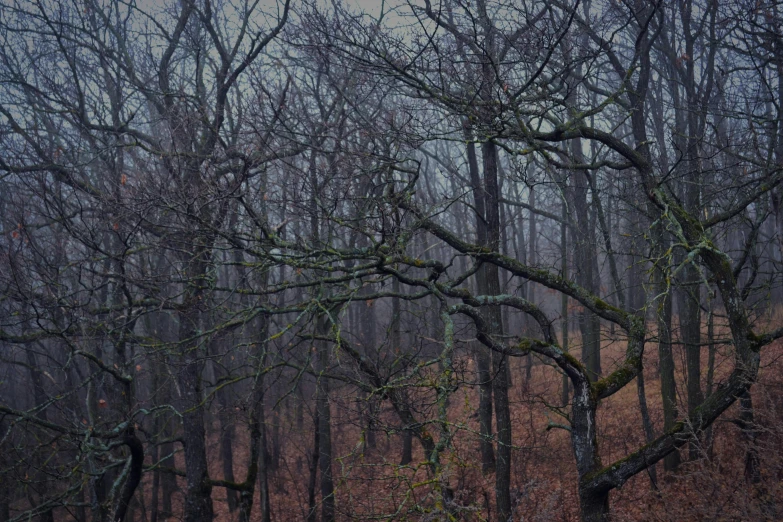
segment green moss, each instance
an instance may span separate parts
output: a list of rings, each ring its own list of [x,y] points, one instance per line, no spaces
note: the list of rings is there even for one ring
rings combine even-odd
[[[749,349],[758,357],[762,348],[767,344],[772,341],[772,337],[760,336],[752,332],[747,335],[747,337],[750,341]]]
[[[622,310],[616,307],[611,305],[605,301],[599,298],[595,298],[594,303],[595,307],[599,310],[606,311],[611,311],[622,314]]]
[[[627,364],[604,378],[599,380],[592,385],[592,389],[595,401],[608,389],[616,387],[632,379],[640,365],[641,361],[639,357],[633,357],[627,361]]]
[[[519,350],[525,353],[530,352],[530,351],[532,347],[532,343],[530,339],[521,339],[517,346]]]
[[[571,365],[584,371],[585,369],[583,364],[575,357],[569,353],[567,352],[563,352],[563,356]]]
[[[629,461],[633,459],[638,456],[644,447],[637,451],[630,454],[623,458],[616,461],[610,465],[604,467],[595,471],[588,473],[583,477],[581,478],[580,482],[590,482],[600,477],[600,476],[615,470],[624,463]]]

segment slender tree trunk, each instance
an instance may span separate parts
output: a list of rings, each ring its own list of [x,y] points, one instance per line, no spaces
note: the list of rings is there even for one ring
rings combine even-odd
[[[531,210],[529,214],[529,224],[528,245],[529,247],[528,262],[531,266],[536,266],[537,262],[537,242],[536,215],[533,210],[536,204],[535,196],[536,192],[534,186],[529,186],[529,203]],[[525,370],[526,383],[529,383],[532,377],[532,372],[533,358],[531,352],[526,355]],[[536,297],[535,292],[535,284],[529,280],[526,285],[527,287],[527,299],[534,304]],[[527,335],[532,335],[532,332],[528,332]]]
[[[480,449],[482,457],[482,469],[483,473],[489,473],[495,469],[495,455],[492,443],[492,396],[493,386],[491,380],[491,359],[484,346],[476,346],[474,354],[478,371],[479,389],[479,403]],[[487,245],[487,231],[484,188],[481,181],[475,147],[469,132],[466,131],[468,164],[476,213],[477,242],[481,245]],[[482,265],[476,275],[479,294],[487,295],[487,265]]]
[[[150,506],[150,522],[158,522],[159,510],[159,494],[161,478],[161,472],[157,467],[153,472]],[[160,387],[160,372],[163,370],[157,365],[153,365],[152,374],[152,390],[158,391]],[[153,418],[152,425],[152,432],[157,436],[162,432],[161,415],[157,415]],[[153,464],[157,464],[159,459],[160,450],[157,444],[152,444],[150,448],[150,453]]]
[[[570,202],[574,212],[572,220],[574,234],[572,234],[574,249],[574,265],[576,272],[576,283],[592,292],[595,291],[596,275],[594,271],[596,253],[594,237],[587,200],[588,190],[588,182],[584,173],[578,172],[572,175],[573,184],[568,191]],[[597,316],[588,310],[582,308],[578,314],[578,322],[582,339],[582,349],[581,358],[588,370],[591,379],[596,380],[600,375],[600,321]],[[581,140],[574,140],[572,150],[578,159],[582,158]]]
[[[160,514],[162,519],[166,520],[173,516],[172,501],[173,494],[177,488],[176,476],[172,473],[168,472],[161,472],[161,498],[162,502]],[[175,465],[174,458],[174,448],[172,443],[165,443],[160,446],[161,462],[161,466],[170,469],[174,469]],[[165,439],[171,438],[172,434],[170,427],[171,419],[166,419],[163,435]]]
[[[512,430],[508,393],[508,363],[505,356],[492,352],[492,362],[494,378],[492,391],[494,400],[497,434],[496,487],[496,502],[499,520],[508,520],[512,516],[510,494]],[[484,162],[484,185],[486,206],[487,238],[489,247],[495,251],[499,249],[500,234],[498,170],[497,166],[498,158],[497,148],[492,142],[482,143],[482,154]],[[485,264],[485,295],[500,295],[500,282],[498,266],[491,264]],[[499,306],[488,306],[483,308],[489,323],[491,335],[503,336],[502,314]]]
[[[567,205],[564,200],[562,204],[561,214],[562,220],[560,225],[561,241],[561,277],[565,280],[569,279],[567,232]],[[561,328],[561,346],[563,351],[567,353],[569,350],[569,321],[568,298],[567,294],[561,293],[561,315],[562,319]],[[569,403],[569,377],[563,372],[562,381],[561,403],[565,406]]]
[[[320,424],[319,417],[319,410],[316,409],[313,425],[313,451],[309,463],[308,499],[308,509],[307,522],[317,522],[316,497],[316,487],[318,470],[320,458],[320,433],[319,428]]]
[[[258,486],[261,512],[260,517],[261,522],[271,522],[271,516],[270,497],[268,483],[269,465],[266,447],[265,384],[265,373],[268,349],[269,325],[269,318],[266,314],[260,318],[258,333],[260,352],[257,357],[258,364],[252,390],[249,421],[250,435],[250,455],[247,474],[239,500],[239,522],[250,522],[256,486]],[[261,283],[262,288],[267,288],[268,274],[264,273]]]
[[[7,522],[11,520],[11,516],[10,505],[15,496],[16,485],[10,473],[0,473],[0,522]],[[0,456],[0,465],[3,469],[11,464],[8,460],[7,456],[4,454]],[[8,427],[6,419],[0,419],[0,433],[5,433]],[[0,350],[6,350],[6,344],[0,343]]]
[[[657,320],[659,367],[664,422],[662,431],[667,432],[675,425],[677,417],[677,401],[674,358],[672,351],[672,291],[667,285],[668,265],[668,259],[660,257],[654,269],[654,283],[656,295],[660,297],[656,306],[656,316]],[[654,230],[657,256],[662,256],[668,250],[668,242],[665,237],[662,225],[658,224]],[[664,458],[664,470],[673,471],[680,465],[680,455],[678,450],[675,450]]]
[[[124,444],[127,445],[130,451],[130,468],[125,482],[122,487],[117,505],[112,518],[112,522],[123,522],[127,515],[131,522],[134,518],[131,508],[131,502],[134,496],[136,490],[141,481],[143,470],[144,455],[143,444],[136,436],[132,427],[127,430],[123,440]]]
[[[713,392],[714,376],[716,349],[714,333],[714,317],[713,302],[711,299],[707,325],[708,353],[708,363],[706,381],[706,387],[705,398],[709,398]],[[705,433],[705,444],[707,447],[707,454],[712,459],[714,448],[713,426],[710,424]]]
[[[217,394],[223,398],[220,401],[222,410],[220,417],[221,424],[220,443],[220,450],[224,479],[234,483],[233,455],[234,421],[231,417],[228,411],[228,399],[225,395],[226,391],[222,390]],[[230,513],[238,508],[238,498],[237,491],[230,489],[226,489],[227,501]]]
[[[703,400],[701,385],[701,283],[700,273],[694,262],[687,262],[684,267],[682,284],[683,288],[680,315],[682,338],[685,348],[687,376],[687,400],[689,416],[693,416]],[[695,76],[695,66],[692,59],[683,62],[685,69],[684,85],[688,107],[686,114],[687,127],[685,155],[686,176],[683,191],[683,202],[686,211],[693,215],[697,215],[702,211],[701,198],[702,164],[700,153],[701,128],[700,103]],[[691,26],[694,6],[689,3],[680,4],[685,53],[693,57],[696,35]],[[694,441],[690,446],[690,459],[697,459],[700,455],[698,443]]]
[[[362,301],[357,305],[361,307],[359,313],[361,324],[360,336],[362,348],[361,348],[365,355],[370,356],[376,349],[376,315],[373,301]],[[372,397],[363,402],[362,409],[362,418],[365,429],[365,444],[367,449],[373,449],[377,446],[377,441],[375,425],[375,398]],[[373,292],[372,286],[367,285],[359,289],[359,296],[367,295]]]
[[[685,347],[687,388],[687,404],[689,417],[695,415],[696,410],[703,400],[701,388],[701,349],[700,345],[701,339],[700,321],[701,317],[699,300],[700,290],[699,274],[695,267],[689,266],[683,270],[685,274],[683,280],[684,289],[681,293],[680,318],[680,327],[682,340]],[[699,459],[700,454],[698,442],[694,440],[689,447],[689,456],[691,460]]]
[[[413,435],[411,429],[403,429],[403,443],[402,454],[401,458],[400,465],[407,465],[411,463],[413,459],[412,454],[412,449]]]
[[[321,522],[333,522],[335,518],[335,508],[334,487],[332,473],[332,448],[331,425],[331,415],[329,399],[329,383],[328,378],[320,373],[328,370],[329,364],[329,348],[327,343],[323,341],[316,341],[318,370],[319,374],[316,382],[316,404],[318,415],[319,453],[319,461],[321,500]],[[321,316],[317,319],[319,335],[325,335],[329,328],[328,317]]]
[[[644,377],[644,371],[642,367],[637,376],[637,391],[640,410],[645,437],[647,444],[651,443],[655,437],[654,431],[647,404]],[[652,488],[657,488],[657,474],[655,465],[651,465],[647,469]]]
[[[670,243],[663,223],[659,219],[652,229],[654,256],[653,274],[655,294],[658,298],[655,306],[658,340],[659,373],[663,412],[663,431],[668,432],[674,425],[678,416],[675,374],[675,365],[672,347],[672,319],[673,305],[672,296],[675,292],[670,286],[670,260],[666,254]],[[660,161],[663,169],[667,171],[671,168],[667,151],[668,141],[666,137],[667,124],[664,118],[664,110],[660,102],[650,104],[655,135],[660,152]],[[666,472],[674,471],[681,463],[680,451],[676,449],[664,457],[663,466]],[[679,141],[684,134],[680,134],[682,123],[682,111],[675,110],[675,140]],[[648,204],[649,216],[660,216],[660,211],[651,204]],[[660,79],[657,85],[659,96],[663,97],[665,79]],[[676,83],[671,83],[672,89],[677,89]]]
[[[46,403],[47,399],[47,395],[41,377],[42,368],[37,363],[34,355],[32,351],[28,349],[25,353],[33,387],[33,395],[35,407],[39,407]],[[38,516],[40,522],[54,522],[54,514],[52,509],[47,509]],[[42,471],[36,469],[35,476],[35,480],[43,486],[46,476]],[[47,422],[47,409],[41,409],[36,413],[36,417]],[[97,479],[102,480],[103,476]]]
[[[400,299],[395,297],[392,302],[392,314],[391,337],[392,345],[395,350],[401,350],[401,320]],[[407,465],[411,463],[413,459],[412,453],[413,431],[403,426],[402,433],[402,449],[400,465]],[[395,278],[392,284],[392,289],[394,293],[400,293],[400,285],[399,280]],[[410,399],[407,389],[403,388],[400,392],[403,401],[407,403]]]
[[[757,484],[761,482],[760,466],[760,459],[756,440],[757,438],[757,427],[754,418],[753,403],[750,388],[740,398],[740,412],[739,417],[742,433],[742,437],[746,445],[745,452],[745,477],[747,481],[753,484]]]

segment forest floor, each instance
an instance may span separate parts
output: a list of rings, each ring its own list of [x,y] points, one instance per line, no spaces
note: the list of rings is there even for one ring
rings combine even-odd
[[[735,421],[739,414],[737,403],[723,415],[696,449],[702,458],[687,463],[688,448],[681,449],[683,463],[675,473],[664,473],[662,462],[656,466],[657,480],[642,472],[610,496],[615,521],[774,520],[783,512],[783,343],[778,342],[763,349],[759,381],[751,388],[758,436],[753,448],[759,453],[761,482],[754,484],[745,478],[746,455],[749,447]],[[336,387],[332,397],[332,431],[338,520],[439,520],[417,511],[417,506],[434,504],[435,491],[428,479],[421,448],[415,440],[412,466],[399,466],[403,442],[393,412],[385,406],[379,413],[373,448],[365,430],[366,403],[356,398],[354,389]],[[556,411],[561,404],[562,377],[555,369],[536,361],[529,381],[525,377],[525,359],[516,359],[511,363],[512,387],[509,391],[513,423],[512,494],[517,521],[578,521],[576,471],[567,431],[554,425],[567,423]],[[277,466],[270,475],[272,521],[306,520],[308,500],[309,462],[313,452],[312,412],[305,403],[297,416],[294,396],[278,402],[277,412],[267,417],[270,451]],[[444,479],[455,492],[455,503],[464,507],[459,516],[463,520],[493,520],[494,476],[481,474],[478,446],[477,395],[474,388],[463,386],[451,397],[449,409],[450,428],[454,433],[451,450],[443,455]],[[645,443],[636,384],[632,383],[601,404],[598,415],[599,446],[604,466],[629,454]],[[646,396],[655,433],[660,433],[663,423],[657,345],[652,339],[645,349]],[[236,480],[243,481],[247,469],[247,436],[238,414],[233,459]],[[606,374],[623,355],[625,343],[606,332],[602,350],[603,369]],[[211,477],[223,478],[219,442],[220,422],[213,417],[210,443]],[[729,344],[717,344],[714,371],[716,384],[733,368]],[[684,349],[674,345],[679,409],[685,411]],[[237,515],[228,511],[226,489],[215,487],[213,493],[217,521],[233,521]],[[465,370],[463,376],[469,380],[472,361],[467,356],[457,359],[456,366]],[[425,393],[419,418],[436,418]],[[708,348],[703,351],[702,390],[706,387]],[[143,498],[150,499],[151,474],[145,474]],[[783,323],[783,312],[765,319],[771,324]],[[181,492],[176,492],[173,501],[181,507]],[[578,345],[578,336],[572,333],[572,345]],[[180,454],[176,466],[185,468]],[[184,478],[177,479],[184,491]],[[137,509],[137,520],[145,519]]]

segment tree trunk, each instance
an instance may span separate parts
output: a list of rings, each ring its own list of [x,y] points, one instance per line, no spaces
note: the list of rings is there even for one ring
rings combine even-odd
[[[646,399],[645,383],[644,378],[644,370],[642,367],[637,376],[637,389],[638,399],[646,443],[651,443],[655,438],[653,426],[650,417]],[[647,468],[652,487],[657,489],[657,474],[655,464]]]
[[[331,415],[329,400],[329,383],[328,378],[320,373],[328,370],[329,364],[329,347],[325,341],[316,341],[318,370],[319,374],[316,382],[316,404],[318,415],[320,488],[321,492],[321,522],[333,522],[335,518],[335,510],[334,487],[332,473]],[[318,333],[324,336],[329,329],[329,319],[323,315],[318,318]]]
[[[705,398],[709,398],[713,392],[714,376],[716,349],[716,345],[714,335],[714,312],[713,308],[714,304],[711,299],[707,325],[708,353],[708,363],[706,381],[706,391]],[[705,444],[707,447],[707,454],[712,459],[714,447],[713,426],[710,424],[705,433]]]
[[[271,522],[270,498],[268,483],[269,464],[266,446],[265,387],[265,374],[268,349],[269,325],[269,316],[263,314],[260,318],[258,333],[260,352],[257,357],[258,364],[252,390],[249,421],[250,439],[250,455],[247,474],[239,500],[239,522],[250,522],[251,518],[255,489],[258,486],[261,512],[260,517],[261,522]],[[266,289],[268,280],[267,273],[263,274],[260,287]]]
[[[574,398],[571,411],[572,425],[571,440],[579,477],[579,497],[582,522],[605,522],[608,518],[609,513],[608,490],[597,490],[591,486],[589,479],[590,474],[600,470],[602,465],[598,451],[596,431],[596,414],[597,404],[590,387],[589,375],[574,381]]]
[[[413,458],[412,455],[412,447],[413,435],[411,429],[403,429],[402,436],[403,434],[403,443],[402,454],[401,458],[400,465],[407,465],[411,463]]]
[[[221,423],[220,446],[220,450],[224,479],[233,482],[235,481],[233,465],[233,456],[234,422],[228,410],[229,404],[225,389],[218,392],[222,409],[220,419]],[[232,489],[226,489],[228,509],[232,513],[238,506],[238,499],[237,492]]]
[[[582,522],[606,522],[610,520],[609,497],[608,492],[604,493],[594,493],[580,492],[580,505]]]
[[[150,522],[158,522],[159,510],[159,494],[161,478],[161,471],[157,467],[153,472],[150,506]],[[163,369],[158,365],[153,365],[152,374],[152,389],[158,391],[160,387],[160,375]],[[157,437],[162,431],[161,415],[156,415],[153,419],[152,424],[152,431]],[[150,448],[150,452],[152,463],[157,465],[159,458],[160,452],[157,444],[152,444]]]
[[[656,311],[658,338],[659,371],[660,375],[664,422],[663,431],[668,432],[675,424],[677,417],[677,401],[674,360],[672,350],[672,308],[671,289],[667,286],[668,258],[660,258],[654,268],[654,283],[656,295],[660,296],[657,304]],[[658,224],[654,230],[657,256],[662,256],[668,248],[668,242],[665,238],[662,225]],[[664,458],[664,470],[673,472],[680,464],[680,455],[678,450],[674,450]]]
[[[206,451],[206,439],[204,415],[200,402],[201,392],[200,376],[203,366],[203,361],[196,360],[187,361],[179,376],[179,383],[186,406],[182,408],[184,448],[187,488],[184,508],[185,514],[184,518],[185,522],[211,522],[213,518],[213,509],[211,495],[212,488],[209,478]]]
[[[492,472],[495,468],[495,456],[492,441],[492,394],[493,386],[491,380],[491,361],[486,349],[482,346],[477,346],[474,355],[476,361],[479,385],[479,412],[480,450],[482,458],[482,470],[485,474]],[[481,245],[487,245],[487,229],[485,204],[486,200],[484,190],[479,173],[475,144],[471,141],[472,137],[467,131],[467,151],[469,171],[476,212],[476,220],[477,242]],[[476,275],[478,290],[479,294],[487,295],[487,265],[482,265]]]
[[[574,183],[569,192],[574,214],[572,220],[574,231],[573,238],[575,259],[574,264],[576,271],[576,283],[591,292],[595,291],[596,274],[594,274],[594,260],[596,256],[594,236],[594,231],[591,226],[587,199],[588,185],[586,176],[582,172],[573,174]],[[581,358],[587,369],[592,380],[597,379],[601,374],[600,353],[600,321],[598,317],[588,310],[582,308],[578,315],[578,322],[582,339],[582,351]],[[580,140],[575,140],[574,151],[581,146]],[[581,158],[581,150],[578,150],[579,158]]]
[[[562,204],[561,214],[562,220],[560,225],[561,239],[561,276],[565,281],[569,278],[567,234],[567,205],[564,200]],[[561,348],[566,354],[569,350],[569,321],[568,298],[567,294],[561,293],[561,315],[562,319],[561,328]],[[569,402],[569,377],[563,372],[562,381],[561,403],[566,407]]]
[[[742,437],[746,445],[745,452],[745,477],[747,481],[753,484],[757,484],[761,482],[760,466],[760,459],[756,442],[757,434],[757,428],[754,419],[754,415],[752,399],[750,388],[740,398],[740,412],[739,419],[742,432]]]
[[[15,496],[15,490],[16,484],[10,473],[0,473],[0,522],[8,522],[11,518],[10,509],[10,505]],[[11,464],[8,460],[6,454],[0,455],[0,465],[4,469]],[[0,433],[5,433],[8,427],[5,419],[0,418]],[[6,345],[0,342],[0,350],[6,351]]]
[[[510,494],[512,431],[508,394],[508,363],[503,355],[492,352],[492,364],[494,377],[492,392],[494,397],[497,434],[496,487],[496,502],[499,520],[507,520],[512,516]],[[500,242],[499,195],[498,176],[498,155],[496,146],[490,142],[482,143],[482,154],[484,166],[484,177],[485,201],[488,247],[497,252]],[[485,290],[484,295],[495,296],[501,293],[498,267],[493,264],[485,264],[484,282]],[[490,335],[503,336],[502,314],[499,306],[485,306],[484,312],[490,326]]]
[[[316,499],[316,487],[318,468],[320,457],[320,442],[319,429],[320,425],[319,418],[319,411],[316,407],[313,430],[314,436],[313,451],[309,463],[308,499],[308,509],[307,522],[317,522]]]
[[[529,217],[529,226],[528,243],[529,249],[528,260],[528,264],[535,267],[537,264],[537,242],[536,215],[533,210],[536,204],[534,186],[529,186],[529,204],[531,209]],[[531,352],[526,355],[525,370],[526,383],[529,383],[532,377],[532,372],[533,358]],[[535,304],[535,283],[528,281],[526,285],[527,289],[527,300]],[[527,332],[525,335],[532,336],[532,332]],[[536,323],[531,322],[531,326]]]
[[[192,249],[185,258],[187,281],[187,290],[183,297],[182,310],[179,314],[179,360],[181,367],[177,375],[179,394],[179,409],[182,417],[184,454],[187,488],[184,501],[184,522],[211,522],[214,516],[211,496],[212,488],[209,476],[206,437],[205,408],[203,402],[203,390],[202,375],[205,364],[205,356],[202,336],[202,308],[205,304],[206,291],[209,286],[208,269],[212,255],[211,250],[208,246],[210,239],[202,236],[192,236],[185,242]]]
[[[37,408],[45,404],[47,400],[47,395],[44,388],[41,374],[42,368],[38,364],[32,351],[28,349],[25,353],[33,387],[34,406]],[[47,509],[38,516],[40,522],[54,522],[54,515],[52,509]],[[35,481],[44,486],[46,479],[45,473],[37,469],[34,475]],[[45,408],[40,410],[36,413],[36,417],[47,422],[47,411]],[[103,480],[102,476],[96,480]],[[43,491],[39,494],[43,497]]]
[[[698,270],[690,264],[683,269],[684,274],[680,305],[680,323],[681,337],[685,348],[687,388],[687,404],[689,417],[695,415],[696,410],[703,400],[701,388],[701,368],[700,363],[701,349],[700,345],[701,337],[701,318],[699,298],[700,292],[700,282]],[[689,447],[689,459],[694,460],[699,458],[700,454],[698,442],[694,440]]]
[[[682,337],[686,354],[688,415],[692,417],[703,400],[701,385],[701,345],[701,277],[694,260],[685,264],[683,271],[680,318]],[[684,209],[694,216],[702,212],[701,197],[702,166],[700,145],[703,125],[703,117],[700,110],[700,101],[695,78],[695,67],[692,60],[685,60],[685,70],[684,85],[688,107],[686,113],[687,127],[685,155],[685,181],[683,189],[683,197]],[[696,35],[691,26],[694,7],[690,4],[681,4],[681,20],[683,25],[684,47],[687,56],[693,56]],[[696,459],[701,455],[697,441],[693,441],[689,450],[690,459]]]

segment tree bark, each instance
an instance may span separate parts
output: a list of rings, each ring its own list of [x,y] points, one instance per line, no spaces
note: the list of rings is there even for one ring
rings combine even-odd
[[[308,500],[308,507],[307,522],[317,522],[316,497],[316,491],[317,477],[320,458],[320,433],[319,429],[320,425],[319,418],[318,409],[316,408],[313,424],[313,450],[309,462]]]
[[[537,243],[536,214],[532,209],[536,208],[535,189],[532,185],[529,188],[529,204],[531,208],[529,215],[529,225],[528,244],[529,248],[528,261],[529,265],[535,267],[537,264]],[[532,377],[532,372],[533,358],[531,352],[526,356],[525,367],[525,371],[526,383],[529,383]],[[529,281],[526,283],[527,291],[527,300],[535,304],[535,284]],[[532,332],[528,332],[527,335],[532,337]]]
[[[654,285],[656,294],[659,298],[656,304],[656,313],[658,337],[658,345],[659,367],[664,422],[662,431],[667,432],[675,425],[677,417],[677,400],[674,359],[672,349],[672,290],[668,287],[667,280],[669,259],[662,256],[668,250],[668,242],[664,235],[663,226],[660,224],[655,226],[653,233],[656,241],[656,251],[658,258],[654,267]],[[674,471],[681,463],[679,451],[675,450],[664,458],[664,471]]]
[[[562,220],[560,224],[561,242],[561,277],[565,280],[569,279],[568,255],[567,232],[567,203],[563,201],[561,207],[561,214]],[[563,352],[568,353],[569,349],[569,321],[568,298],[567,294],[561,293],[561,345]],[[566,407],[569,402],[569,379],[567,374],[563,373],[562,380],[561,403]]]
[[[265,522],[271,522],[271,512],[269,488],[269,466],[267,450],[265,403],[265,376],[268,347],[269,327],[269,318],[266,314],[261,316],[258,331],[259,346],[258,363],[251,396],[249,424],[250,434],[250,455],[246,479],[240,492],[239,505],[239,522],[250,522],[256,486],[258,487],[260,503],[260,521]],[[268,277],[266,273],[262,276],[261,286],[266,289]]]
[[[508,520],[512,517],[510,494],[512,431],[508,392],[508,366],[505,356],[492,352],[492,363],[494,379],[492,391],[494,399],[497,434],[497,458],[495,467],[496,479],[496,504],[499,520]],[[497,252],[500,245],[499,193],[498,176],[498,153],[494,143],[486,142],[482,144],[482,152],[484,171],[485,207],[486,214],[488,247]],[[499,270],[496,264],[485,263],[484,295],[491,296],[501,295],[500,285]],[[502,336],[504,331],[500,306],[495,305],[484,307],[490,330],[490,335]]]
[[[757,427],[754,418],[753,403],[750,388],[740,398],[740,410],[739,421],[742,433],[742,437],[745,443],[745,467],[744,471],[746,480],[753,484],[757,484],[761,482],[760,464],[760,458],[756,441],[757,437]]]
[[[476,361],[479,386],[479,412],[480,450],[482,457],[482,470],[485,474],[495,470],[495,455],[492,443],[492,393],[493,387],[491,379],[491,359],[483,346],[476,346],[474,356]],[[476,221],[477,243],[482,246],[487,245],[486,200],[480,176],[475,146],[469,131],[466,131],[468,164],[472,190],[476,212]],[[487,264],[480,267],[476,275],[478,294],[487,294]]]
[[[316,382],[316,405],[318,416],[319,454],[320,487],[321,495],[321,522],[333,522],[335,518],[335,507],[334,486],[332,474],[332,449],[331,426],[331,415],[329,399],[329,378],[321,373],[328,371],[329,363],[329,347],[325,341],[316,341],[317,359],[317,369],[319,373]],[[323,315],[317,319],[318,325],[318,331],[322,336],[329,330],[329,319]]]

